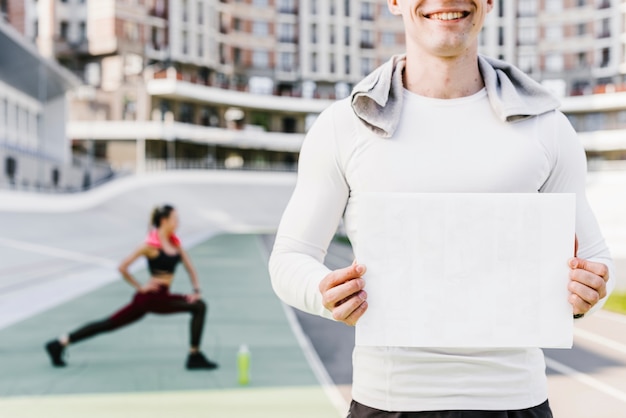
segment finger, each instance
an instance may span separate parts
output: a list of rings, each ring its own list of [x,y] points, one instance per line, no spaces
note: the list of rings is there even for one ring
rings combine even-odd
[[[578,269],[570,270],[569,276],[572,281],[578,282],[588,287],[597,291],[606,290],[606,282],[604,278],[586,270]]]
[[[588,303],[575,294],[571,294],[569,297],[569,301],[573,308],[573,314],[583,314],[587,312],[591,309],[592,306]]]
[[[357,264],[354,264],[350,266],[342,269],[336,270],[328,274],[320,283],[320,291],[323,292],[327,290],[335,287],[352,279],[360,277],[364,274],[366,270],[365,266]]]
[[[347,325],[354,326],[363,314],[364,314],[368,307],[368,303],[367,301],[363,301],[360,306],[356,308],[343,322],[347,324]]]
[[[360,278],[356,279],[353,279],[347,282],[334,287],[323,293],[323,303],[326,308],[332,310],[344,301],[360,291],[364,288],[365,284],[364,280]]]
[[[568,288],[572,295],[575,295],[583,301],[591,306],[595,305],[601,298],[599,292],[580,283],[575,281],[570,281]]]
[[[569,260],[569,267],[573,269],[580,269],[588,271],[597,275],[601,277],[606,281],[608,280],[608,269],[605,264],[601,263],[594,262],[576,257],[574,257]]]
[[[349,298],[342,304],[334,308],[332,312],[334,319],[338,321],[344,321],[366,300],[367,296],[366,292],[362,291],[353,295]]]

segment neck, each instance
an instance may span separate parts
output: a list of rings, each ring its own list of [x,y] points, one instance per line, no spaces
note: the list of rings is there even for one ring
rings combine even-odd
[[[404,85],[406,89],[421,96],[444,99],[451,99],[469,96],[481,90],[484,86],[483,80],[479,70],[477,54],[473,53],[451,58],[443,57],[437,57],[427,54],[418,54],[408,51],[404,73]]]
[[[159,228],[158,230],[158,234],[161,239],[169,239],[169,238],[172,234],[172,232],[163,228]]]

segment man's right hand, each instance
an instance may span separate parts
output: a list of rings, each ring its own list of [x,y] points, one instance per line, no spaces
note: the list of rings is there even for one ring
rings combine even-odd
[[[367,293],[363,290],[365,283],[361,277],[366,271],[366,267],[355,263],[349,267],[336,270],[330,273],[320,282],[319,289],[322,295],[325,308],[332,312],[333,318],[353,327],[367,309]]]

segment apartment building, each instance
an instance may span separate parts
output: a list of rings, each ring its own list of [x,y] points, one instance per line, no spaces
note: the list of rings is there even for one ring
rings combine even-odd
[[[90,152],[113,163],[116,169],[134,171],[187,166],[202,167],[226,165],[225,160],[244,161],[246,166],[293,166],[305,131],[320,110],[333,100],[347,96],[353,85],[392,55],[404,51],[404,31],[400,17],[390,15],[385,2],[371,0],[3,0],[9,4],[7,15],[47,56],[54,57],[86,82],[72,98],[70,132],[76,150]],[[512,62],[562,95],[621,90],[626,66],[624,41],[626,6],[617,0],[497,0],[480,36],[480,52]]]
[[[608,85],[613,85],[609,89],[621,88],[626,79],[626,3],[619,0],[497,0],[494,12],[489,15],[481,39],[481,52],[513,63],[537,80],[548,83],[565,95],[577,95],[605,91]]]
[[[71,158],[70,145],[66,131],[66,124],[68,117],[68,105],[66,93],[80,84],[79,80],[57,63],[42,56],[32,43],[28,41],[14,28],[0,19],[0,114],[0,187],[27,190],[55,190],[72,191],[81,190],[112,174],[107,166],[100,166],[90,161]]]

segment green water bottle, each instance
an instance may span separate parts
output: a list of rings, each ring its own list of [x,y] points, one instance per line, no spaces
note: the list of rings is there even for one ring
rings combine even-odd
[[[240,385],[248,385],[250,378],[250,352],[248,347],[246,344],[242,344],[239,349],[237,357],[238,367],[238,381]]]

